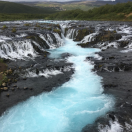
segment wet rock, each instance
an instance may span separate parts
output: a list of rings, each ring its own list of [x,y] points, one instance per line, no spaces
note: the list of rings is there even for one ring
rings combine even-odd
[[[129,43],[128,39],[127,41],[119,41],[120,45],[120,47],[126,47]]]
[[[39,71],[36,67],[36,73],[38,76],[39,72]]]
[[[115,57],[111,56],[113,57],[109,57],[109,59],[115,59]]]
[[[15,91],[15,88],[11,88],[12,91]]]
[[[118,66],[116,66],[114,70],[116,71],[114,72],[119,72],[119,70],[120,70]]]
[[[5,87],[6,85],[6,83],[2,83],[2,86]]]
[[[108,114],[109,118],[111,118],[114,122],[115,120],[115,116],[112,114]]]
[[[62,54],[61,55],[62,58],[66,58],[72,55],[68,53],[64,53]]]
[[[10,97],[10,96],[9,92],[7,95],[6,93],[6,97]]]
[[[26,90],[29,88],[25,87],[22,89]]]
[[[8,87],[4,87],[3,89],[4,91],[8,91]]]

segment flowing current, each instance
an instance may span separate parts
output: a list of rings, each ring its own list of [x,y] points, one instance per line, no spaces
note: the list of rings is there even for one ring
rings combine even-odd
[[[47,93],[43,93],[37,96],[31,98],[24,102],[18,104],[10,109],[4,114],[0,118],[0,132],[79,132],[88,124],[92,124],[99,116],[103,115],[111,109],[114,103],[112,97],[107,96],[109,95],[102,94],[103,90],[101,83],[101,78],[95,73],[91,71],[93,67],[93,63],[86,61],[86,57],[90,56],[95,57],[95,52],[99,51],[99,49],[89,48],[82,48],[78,46],[76,41],[75,43],[72,39],[64,38],[64,45],[59,48],[51,50],[51,53],[50,57],[55,58],[59,58],[62,53],[69,53],[72,55],[66,61],[74,63],[75,72],[72,76],[70,80],[59,87],[52,91]]]

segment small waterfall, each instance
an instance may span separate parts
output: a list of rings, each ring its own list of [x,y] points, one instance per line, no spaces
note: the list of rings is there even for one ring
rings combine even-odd
[[[73,39],[74,39],[74,38],[77,34],[77,33],[76,29],[68,29],[67,33],[66,34],[66,38]]]
[[[85,43],[90,42],[95,40],[94,36],[95,37],[96,34],[97,36],[97,33],[93,33],[91,34],[90,34],[84,37],[81,41],[83,43]]]
[[[60,34],[54,33],[53,33],[56,39],[57,45],[57,47],[59,47],[63,45],[64,43],[63,39],[58,35]]]
[[[70,66],[67,66],[63,67],[58,68],[60,69],[53,68],[49,68],[48,70],[48,68],[40,70],[37,74],[36,71],[37,70],[33,70],[30,68],[23,71],[22,70],[20,76],[24,77],[25,79],[25,77],[28,78],[26,77],[30,78],[44,76],[42,77],[48,78],[59,74],[63,74],[63,72],[69,71],[74,67]]]
[[[55,48],[54,45],[49,42],[46,35],[40,34],[39,37],[47,43],[50,48],[50,49],[54,49]]]
[[[31,42],[31,40],[25,40],[21,41],[13,41],[5,42],[0,44],[0,57],[8,59],[24,59],[26,57],[28,58],[30,56],[35,57],[37,54],[37,52],[35,51]]]
[[[15,60],[13,59],[19,59],[30,58],[32,55],[32,57],[36,57],[39,52],[42,51],[42,52],[46,50],[45,43],[51,48],[49,49],[54,49],[63,45],[63,40],[58,33],[52,33],[44,34],[38,33],[39,36],[36,36],[39,41],[39,37],[40,38],[45,41],[41,43],[38,43],[40,42],[33,39],[32,41],[32,37],[30,37],[29,35],[30,39],[25,39],[27,35],[27,37],[29,36],[26,34],[15,35],[15,37],[11,38],[4,36],[0,36],[0,57],[3,58]],[[40,50],[36,50],[36,48],[38,49]],[[19,39],[21,40],[18,40]]]
[[[42,39],[49,45],[50,49],[54,49],[63,45],[63,43],[64,43],[62,38],[60,37],[58,33],[54,33],[52,34],[47,34],[45,35],[41,34],[38,36]],[[56,41],[55,43],[52,37],[54,37]],[[51,37],[51,35],[52,35],[52,36]]]
[[[36,75],[36,71],[29,71],[27,70],[24,75],[21,76],[26,77],[32,77],[30,78],[35,77],[43,76],[47,78],[48,78],[52,76],[54,76],[58,74],[62,74],[63,73],[59,70],[49,69],[51,70],[47,69],[44,69],[46,70],[41,71],[37,74]]]
[[[65,29],[69,27],[68,24],[69,23],[62,23],[64,24],[61,23],[60,25],[63,36],[65,33]]]

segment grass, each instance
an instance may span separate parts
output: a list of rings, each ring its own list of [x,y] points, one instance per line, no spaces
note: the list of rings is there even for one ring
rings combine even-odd
[[[56,13],[46,14],[38,14],[22,13],[18,14],[14,13],[15,14],[1,13],[0,16],[0,21],[4,21],[21,20],[35,20],[39,19],[52,20],[91,20],[112,21],[132,21],[132,2],[127,2],[129,3],[121,3],[114,5],[107,5],[109,4],[100,7],[91,9],[87,11],[79,10],[81,9],[71,10],[61,11]],[[72,4],[68,6],[72,6]],[[80,6],[81,8],[81,3]]]
[[[0,1],[0,13],[18,13],[16,14],[20,13],[24,13],[35,14],[46,14],[55,13],[56,11],[57,10],[46,7],[42,8],[43,7],[36,7],[32,6],[34,7],[30,6],[17,3],[11,2]]]
[[[132,21],[132,2],[129,2],[125,3],[121,3],[114,5],[108,5],[107,3],[107,5],[96,8],[90,9],[92,10],[84,11],[80,10],[80,9],[68,11],[64,11],[54,14],[49,15],[46,19],[59,20],[103,20],[114,21],[112,20],[121,21]]]
[[[77,2],[75,3],[69,3],[71,4],[67,3],[62,3],[64,4],[60,3],[40,3],[36,4],[36,6],[45,7],[51,7],[57,9],[58,7],[58,10],[63,10],[63,11],[67,10],[71,10],[80,9],[86,11],[94,8],[98,6],[92,5],[91,5],[81,2]]]
[[[12,14],[4,13],[0,13],[0,21],[7,21],[20,20],[31,20],[42,19],[48,16],[47,14],[24,14],[26,13],[22,14],[24,13],[20,14],[22,13],[18,14]]]
[[[15,29],[17,28],[13,28],[12,31],[14,33],[16,33],[17,30]]]
[[[4,30],[8,28],[6,25],[3,25],[2,29]]]

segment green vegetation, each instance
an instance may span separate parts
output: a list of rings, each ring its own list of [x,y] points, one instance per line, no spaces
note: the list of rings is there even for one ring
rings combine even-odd
[[[2,29],[4,30],[8,28],[6,25],[3,25]]]
[[[42,19],[48,16],[47,14],[8,14],[4,13],[6,14],[2,13],[4,14],[0,14],[0,21],[7,21],[20,20],[29,20]]]
[[[95,8],[93,7],[97,7],[97,5],[93,5],[92,3],[87,1],[82,1],[84,2],[65,2],[61,3],[57,2],[44,2],[40,3],[40,2],[36,4],[36,6],[43,7],[47,7],[54,8],[54,9],[63,11],[67,10],[71,10],[80,9],[85,11]]]
[[[18,13],[16,14],[20,13],[24,13],[35,14],[44,14],[55,13],[56,11],[57,10],[46,7],[42,8],[43,7],[33,7],[21,4],[10,2],[8,2],[0,1],[0,13]]]
[[[61,30],[59,29],[54,29],[53,32],[58,33],[60,36],[61,34]]]
[[[13,28],[12,31],[14,33],[16,33],[17,30],[15,29],[17,28]]]
[[[0,63],[3,63],[4,61],[4,60],[0,58]]]
[[[127,2],[129,3],[121,3],[114,5],[108,5],[108,4],[104,6],[98,7],[100,8],[95,8],[91,10],[86,11],[78,10],[80,9],[69,11],[65,11],[53,14],[52,14],[45,19],[61,20],[123,20],[123,21],[127,20],[131,21],[132,19],[132,2]]]
[[[7,81],[7,79],[5,71],[7,70],[7,66],[4,62],[4,60],[0,58],[0,87],[2,83]]]
[[[1,80],[0,81],[0,87],[2,84],[3,83],[7,82],[8,79],[6,75],[4,74],[0,74],[0,76],[2,76]]]
[[[111,20],[128,21],[132,21],[132,2],[127,2],[129,3],[121,3],[114,5],[107,5],[109,4],[100,7],[91,9],[87,11],[84,11],[79,9],[73,10],[69,10],[57,12],[51,13],[43,13],[37,14],[37,10],[33,11],[32,14],[28,13],[18,13],[20,14],[14,13],[9,14],[7,13],[1,13],[0,16],[0,21],[4,21],[19,20],[31,20],[38,19],[55,20]],[[27,5],[23,5],[21,6],[25,6]],[[2,10],[1,6],[0,9],[1,10]],[[20,11],[16,11],[14,12],[18,12]],[[6,3],[11,3],[9,2],[8,2]],[[36,9],[37,8],[33,7],[34,8]],[[8,9],[7,10],[8,12]]]
[[[28,23],[24,24],[24,26],[31,26],[29,25],[31,24]]]

